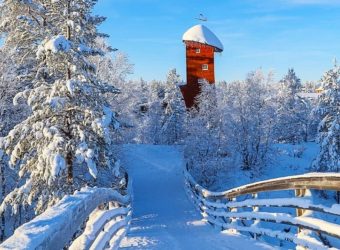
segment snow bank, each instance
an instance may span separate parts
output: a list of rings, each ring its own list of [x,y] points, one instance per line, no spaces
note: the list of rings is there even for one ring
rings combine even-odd
[[[124,204],[128,204],[130,200],[130,196],[123,196],[115,190],[107,188],[84,188],[80,191],[76,191],[74,195],[65,196],[58,204],[48,209],[42,214],[38,216],[34,219],[18,228],[11,237],[0,245],[0,249],[51,249],[51,245],[55,249],[62,249],[71,239],[80,226],[99,205],[111,201],[115,201]]]
[[[221,52],[225,49],[224,48],[221,42],[213,32],[205,26],[203,25],[197,25],[192,27],[184,33],[182,40],[185,41],[192,42],[196,42],[208,45],[213,46],[217,52]]]

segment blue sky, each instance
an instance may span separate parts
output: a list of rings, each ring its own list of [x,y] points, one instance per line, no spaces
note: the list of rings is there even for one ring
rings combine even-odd
[[[185,49],[181,40],[183,32],[199,22],[195,19],[201,12],[209,19],[205,24],[218,36],[224,45],[225,51],[220,55],[216,55],[215,64],[216,81],[225,80],[229,81],[243,79],[247,72],[261,67],[266,72],[273,70],[277,79],[281,78],[286,72],[289,67],[294,67],[301,80],[319,80],[325,70],[331,68],[334,57],[340,58],[340,0],[208,0],[99,0],[94,13],[108,17],[107,21],[101,25],[100,30],[110,35],[110,44],[129,55],[131,62],[135,64],[134,74],[130,78],[135,79],[142,77],[147,80],[158,79],[164,79],[169,69],[176,68],[185,80]]]

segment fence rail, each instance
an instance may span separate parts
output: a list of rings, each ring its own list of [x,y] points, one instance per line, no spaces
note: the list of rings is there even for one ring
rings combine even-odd
[[[190,174],[187,166],[184,172],[187,191],[189,195],[200,210],[204,218],[211,224],[219,227],[223,230],[229,230],[249,233],[252,237],[257,238],[263,235],[289,241],[294,243],[299,246],[306,247],[312,249],[328,249],[331,245],[326,235],[334,238],[340,240],[340,226],[336,223],[324,220],[320,218],[312,217],[313,213],[307,213],[307,211],[312,211],[330,215],[336,217],[340,220],[340,204],[333,204],[331,207],[313,203],[310,190],[327,190],[340,191],[340,173],[315,173],[274,179],[253,183],[222,192],[212,192],[199,185]],[[259,194],[265,192],[284,191],[287,190],[295,190],[295,197],[269,199],[265,198],[260,199]],[[287,225],[297,228],[296,233],[291,232],[282,232],[268,228],[268,224],[264,227],[260,222],[268,222],[278,224]],[[306,234],[300,233],[306,229],[313,231],[318,236],[318,240]],[[290,214],[282,208],[291,208],[296,209],[295,215]],[[275,208],[275,210],[282,210],[282,212],[262,211],[265,208]]]
[[[120,241],[124,236],[128,228],[130,222],[131,216],[130,196],[121,194],[113,189],[107,188],[84,188],[80,191],[76,191],[74,195],[67,196],[54,206],[48,209],[43,213],[35,218],[31,221],[17,228],[13,235],[0,245],[0,249],[75,249],[79,250],[84,249],[103,249],[107,247],[111,249],[117,249]],[[76,235],[83,226],[84,228],[82,234],[76,238]]]

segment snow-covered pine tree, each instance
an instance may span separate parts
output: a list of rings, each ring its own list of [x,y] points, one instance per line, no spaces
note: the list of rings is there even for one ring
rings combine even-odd
[[[301,80],[297,77],[295,72],[293,68],[289,68],[291,69],[288,69],[288,72],[280,82],[283,86],[284,86],[290,91],[294,94],[298,93],[301,89],[302,85],[301,84]]]
[[[185,132],[185,122],[186,110],[184,101],[178,85],[180,81],[180,77],[177,73],[175,68],[169,71],[165,85],[163,102],[164,114],[161,131],[163,140],[161,141],[165,144],[175,144],[180,142],[183,140]]]
[[[321,81],[324,91],[320,97],[318,106],[315,112],[319,114],[322,118],[318,128],[318,135],[317,140],[320,145],[320,151],[317,157],[312,164],[312,168],[317,171],[328,172],[340,172],[340,67],[335,64],[334,68],[325,73]]]
[[[66,194],[71,193],[85,185],[91,185],[111,187],[118,182],[114,182],[121,178],[119,162],[112,152],[111,134],[118,125],[113,113],[106,102],[103,94],[117,91],[114,87],[98,80],[95,74],[95,69],[88,58],[103,53],[93,46],[95,38],[102,35],[98,33],[96,26],[105,19],[101,17],[92,16],[91,12],[96,2],[92,0],[61,0],[57,1],[42,1],[46,13],[44,22],[45,32],[45,38],[36,50],[37,59],[39,64],[34,81],[35,88],[27,90],[16,96],[25,98],[32,109],[32,113],[26,120],[19,124],[5,137],[0,139],[1,164],[4,165],[4,153],[10,157],[10,165],[18,170],[20,180],[17,187],[4,198],[0,207],[1,214],[10,209],[20,218],[24,209],[32,209],[38,214],[56,202]]]
[[[3,42],[0,51],[0,70],[1,74],[0,79],[0,137],[7,135],[10,130],[17,124],[28,116],[30,109],[25,103],[13,104],[13,98],[18,92],[30,89],[33,85],[33,80],[36,74],[37,62],[35,53],[42,36],[42,27],[44,23],[44,10],[42,6],[35,1],[4,0],[0,2],[0,36]],[[1,193],[1,202],[5,197],[15,186],[16,180],[16,169],[9,168],[6,160],[2,164],[0,159]],[[13,229],[7,222],[5,227],[5,216],[10,217],[10,213],[5,214],[1,212],[1,222],[0,241],[12,233]],[[20,223],[22,217],[12,217],[12,222],[16,224]],[[7,159],[9,157],[0,152],[1,158]]]
[[[21,115],[19,116],[16,114],[20,113],[20,108],[15,107],[12,101],[14,97],[18,92],[17,87],[14,80],[15,78],[15,67],[13,63],[5,54],[1,47],[0,52],[0,73],[1,71],[0,80],[0,118],[1,116],[0,123],[0,137],[5,136],[14,125],[21,121]],[[8,66],[11,65],[11,67]]]
[[[0,136],[4,136],[19,122],[26,118],[29,113],[27,105],[22,104],[14,106],[12,102],[13,98],[19,92],[31,88],[36,72],[37,61],[35,55],[37,47],[42,37],[42,27],[44,24],[44,10],[42,6],[35,1],[4,0],[0,2],[0,36],[3,40],[3,44],[1,47],[1,52],[0,65],[1,69],[0,90],[0,112],[2,119],[0,119]]]
[[[163,101],[164,97],[164,88],[163,84],[159,81],[152,81],[151,83],[147,84],[142,87],[142,94],[144,95],[148,93],[148,102],[142,106],[142,107],[147,109],[139,127],[139,137],[138,141],[140,142],[154,144],[161,144],[163,136],[161,131],[162,129],[164,113]],[[145,97],[147,96],[142,96],[142,101]]]
[[[201,82],[201,93],[196,97],[197,108],[193,108],[188,115],[186,128],[187,134],[185,141],[185,156],[191,163],[193,169],[191,170],[195,178],[206,185],[210,185],[214,180],[213,178],[222,166],[219,153],[223,142],[221,114],[221,108],[217,96],[216,85],[212,85],[205,81]]]
[[[276,133],[277,140],[282,142],[297,143],[304,141],[307,141],[308,137],[311,116],[310,115],[312,106],[308,99],[303,99],[298,95],[298,91],[301,90],[301,83],[300,79],[296,75],[294,69],[289,69],[287,75],[281,80],[277,96],[277,112]]]

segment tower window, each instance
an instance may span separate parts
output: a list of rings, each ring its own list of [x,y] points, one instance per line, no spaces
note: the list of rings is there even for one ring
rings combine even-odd
[[[208,64],[203,64],[202,66],[202,70],[208,70]]]
[[[206,80],[203,78],[199,78],[198,81],[199,84],[203,84]]]
[[[198,55],[200,52],[200,48],[196,48],[195,51]]]

